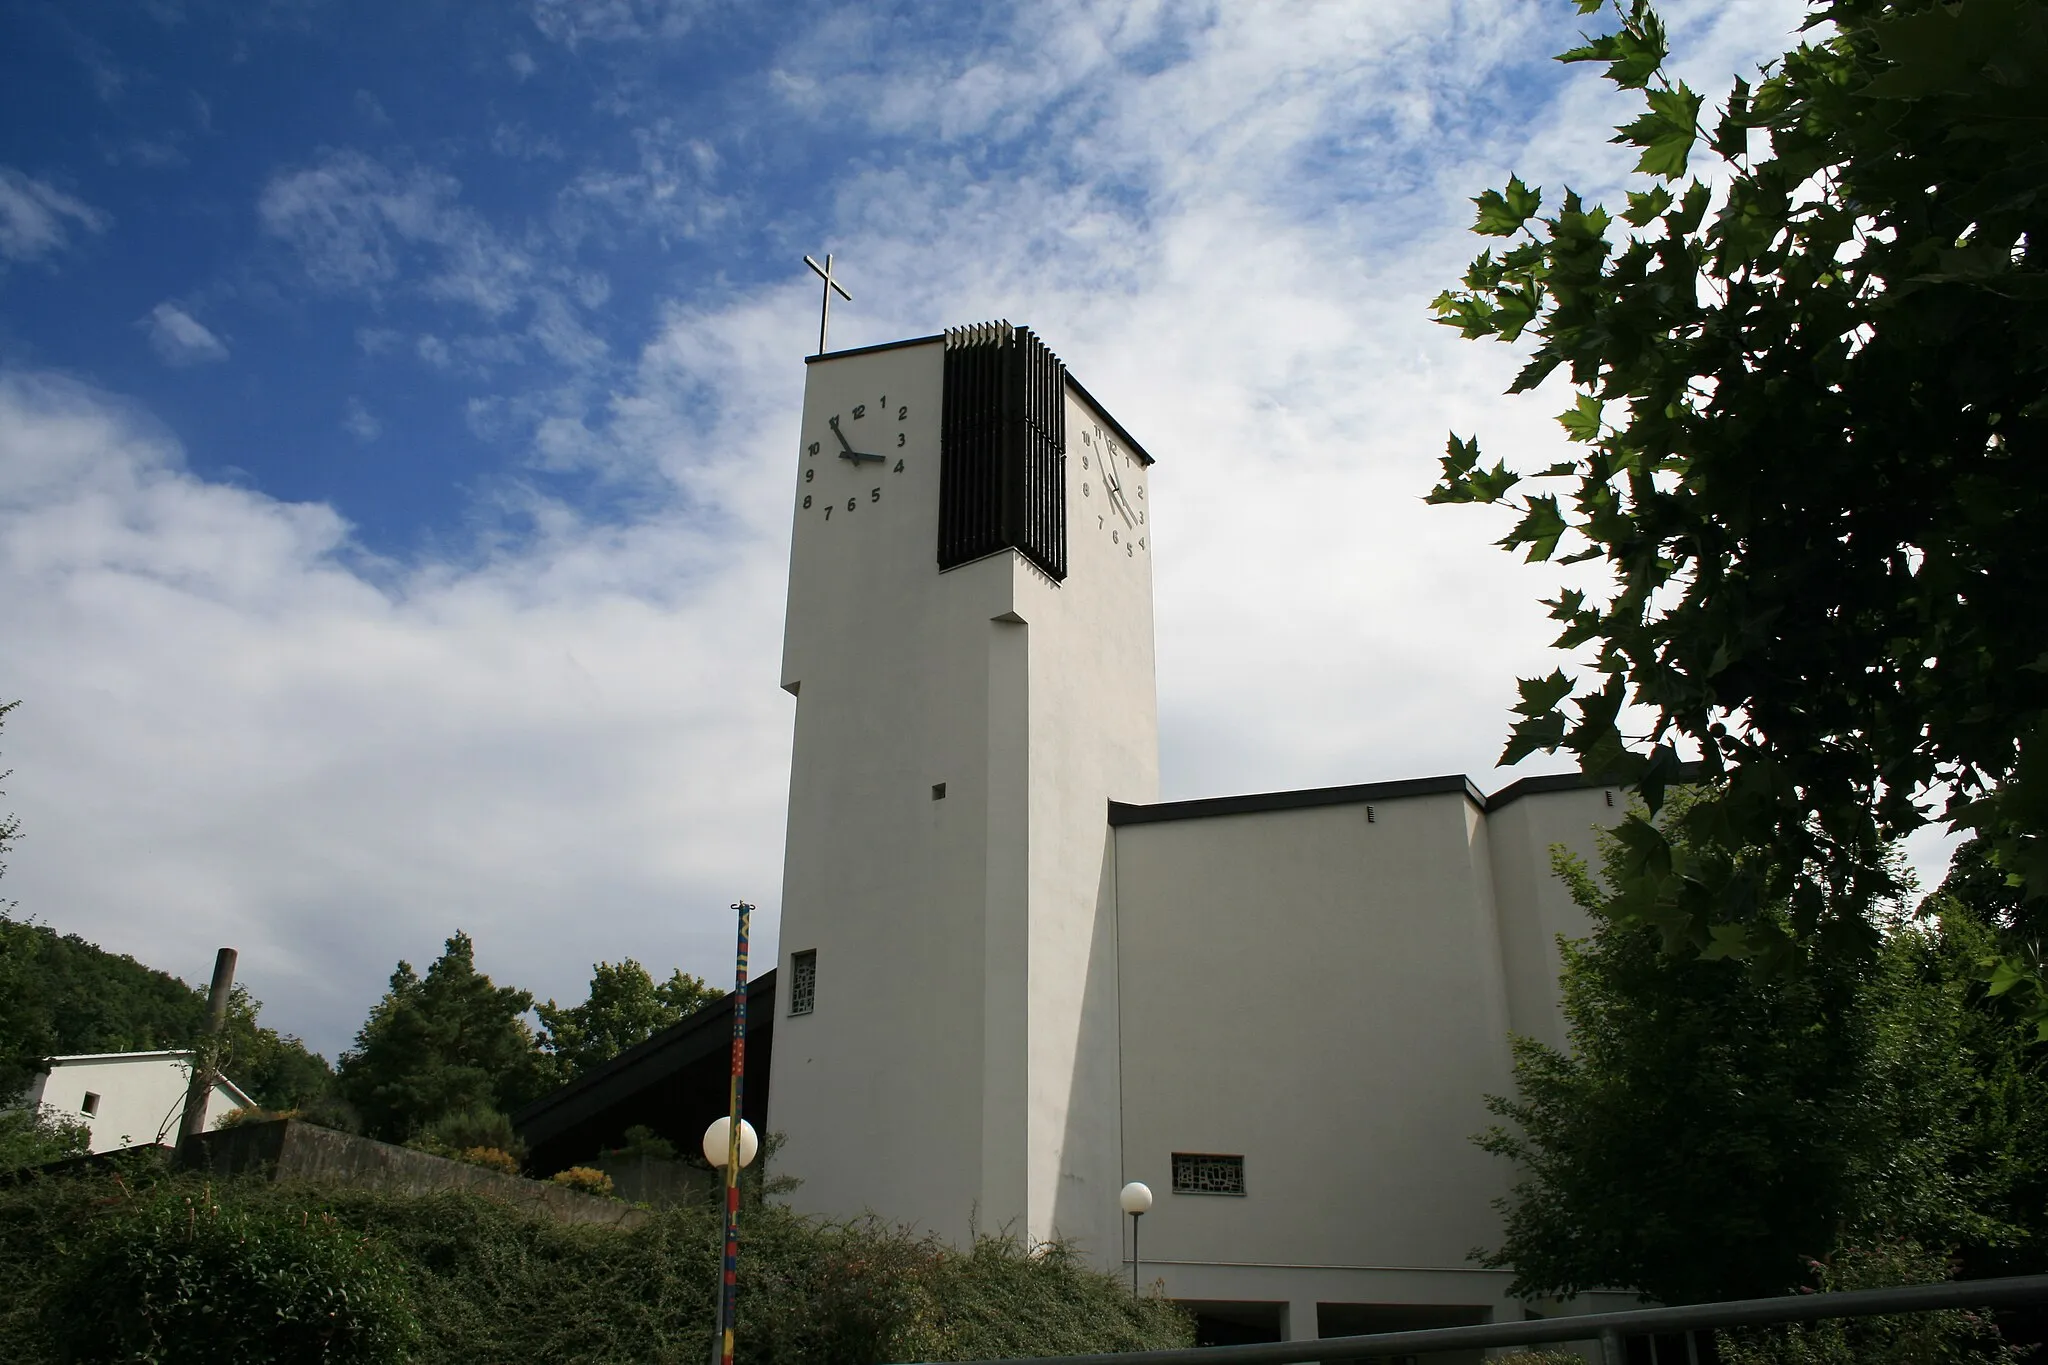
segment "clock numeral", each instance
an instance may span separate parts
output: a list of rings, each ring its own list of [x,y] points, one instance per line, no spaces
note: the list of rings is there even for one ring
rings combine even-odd
[[[1145,538],[1140,537],[1137,543],[1139,548],[1146,548]]]
[[[1105,520],[1105,516],[1098,514],[1098,529],[1102,529]]]
[[[1140,486],[1137,490],[1137,495],[1140,500],[1144,500],[1146,495],[1144,487]]]
[[[886,411],[887,406],[886,395],[884,395],[880,400],[878,405]]]
[[[813,500],[812,495],[806,494],[803,499],[802,507],[807,510],[812,507]]]
[[[899,448],[903,447],[906,443],[906,437],[905,433],[898,432],[898,444]]]
[[[850,512],[856,508],[857,504],[857,498],[853,497],[849,497],[846,507],[846,511]]]
[[[1126,544],[1127,557],[1134,557],[1134,548],[1131,544]]]
[[[863,418],[865,413],[866,408],[864,404],[854,406],[851,414],[852,418],[857,420]]]
[[[894,467],[893,472],[900,473],[904,472],[904,460],[899,458]]]
[[[1119,543],[1119,535],[1116,530],[1112,529],[1112,543],[1114,544]]]
[[[898,407],[897,416],[897,420],[902,421],[907,419],[907,405],[903,405]]]
[[[830,503],[824,505],[824,519],[829,521],[833,508]]]
[[[1081,461],[1081,464],[1084,471],[1090,468],[1090,458],[1084,454]]]
[[[879,502],[881,491],[879,487],[871,489],[871,502]]]
[[[820,443],[813,442],[808,445],[807,451],[807,455],[812,456],[816,456],[820,451]]]
[[[1082,489],[1084,497],[1090,496],[1090,484],[1084,481]]]
[[[1137,519],[1139,524],[1144,524],[1146,519],[1144,509],[1138,509]]]
[[[809,483],[813,481],[815,476],[815,468],[807,468],[805,472],[805,482]]]

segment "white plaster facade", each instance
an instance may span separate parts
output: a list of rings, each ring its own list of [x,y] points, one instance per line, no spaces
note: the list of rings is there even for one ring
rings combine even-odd
[[[768,1112],[799,1209],[843,1217],[869,1211],[964,1242],[973,1228],[1075,1241],[1102,1266],[1129,1268],[1129,1231],[1115,1198],[1125,1180],[1144,1179],[1157,1198],[1143,1225],[1143,1274],[1180,1300],[1268,1308],[1287,1336],[1316,1336],[1319,1317],[1352,1331],[1520,1316],[1502,1273],[1475,1268],[1467,1253],[1499,1240],[1494,1201],[1510,1173],[1469,1141],[1489,1123],[1483,1096],[1510,1093],[1510,1031],[1561,1042],[1555,937],[1585,926],[1548,866],[1553,843],[1591,854],[1596,826],[1614,821],[1614,793],[1564,780],[1525,782],[1489,801],[1462,777],[1159,805],[1149,536],[1106,515],[1100,482],[1103,431],[1130,460],[1122,478],[1131,506],[1145,509],[1149,461],[1076,383],[1067,389],[1068,576],[1058,583],[1012,549],[942,572],[937,566],[943,339],[813,358],[798,448],[783,686],[797,698],[781,934],[782,954],[816,953],[815,1010],[777,1021]],[[1175,1194],[1174,1152],[1242,1155],[1244,1195]],[[830,418],[854,449],[883,462],[843,458]]]
[[[43,1106],[65,1121],[87,1125],[91,1151],[96,1153],[149,1144],[175,1145],[195,1055],[188,1051],[146,1051],[125,1053],[72,1055],[49,1058],[21,1100],[27,1106]],[[219,1077],[209,1093],[205,1124],[209,1128],[231,1109],[252,1105],[251,1099],[225,1077]]]

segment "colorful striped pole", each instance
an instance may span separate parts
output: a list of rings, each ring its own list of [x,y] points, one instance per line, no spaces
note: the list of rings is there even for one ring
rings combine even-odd
[[[730,1086],[724,1256],[720,1312],[722,1365],[733,1365],[737,1277],[742,1123],[749,934],[752,905],[742,901],[731,906],[738,913],[738,933],[731,1082]]]

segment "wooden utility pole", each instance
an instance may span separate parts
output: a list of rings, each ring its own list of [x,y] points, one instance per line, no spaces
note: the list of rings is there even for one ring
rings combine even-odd
[[[218,950],[209,995],[203,1035],[196,1045],[180,1131],[180,1144],[204,1131],[207,1104],[216,1078],[217,1043],[223,1030],[234,978],[237,956],[235,948],[223,947]]]

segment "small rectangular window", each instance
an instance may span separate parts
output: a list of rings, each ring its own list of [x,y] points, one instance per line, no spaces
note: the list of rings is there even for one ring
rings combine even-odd
[[[1245,1195],[1243,1155],[1173,1153],[1172,1158],[1172,1188],[1176,1194],[1200,1194]]]
[[[81,1105],[81,1112],[88,1116],[96,1115],[100,1100],[100,1096],[94,1092],[85,1092]]]
[[[932,799],[936,801],[945,799],[947,790],[946,783],[943,782],[932,785]]]
[[[791,986],[789,998],[789,1014],[793,1016],[812,1013],[815,1006],[817,955],[814,949],[792,954],[791,963]]]

